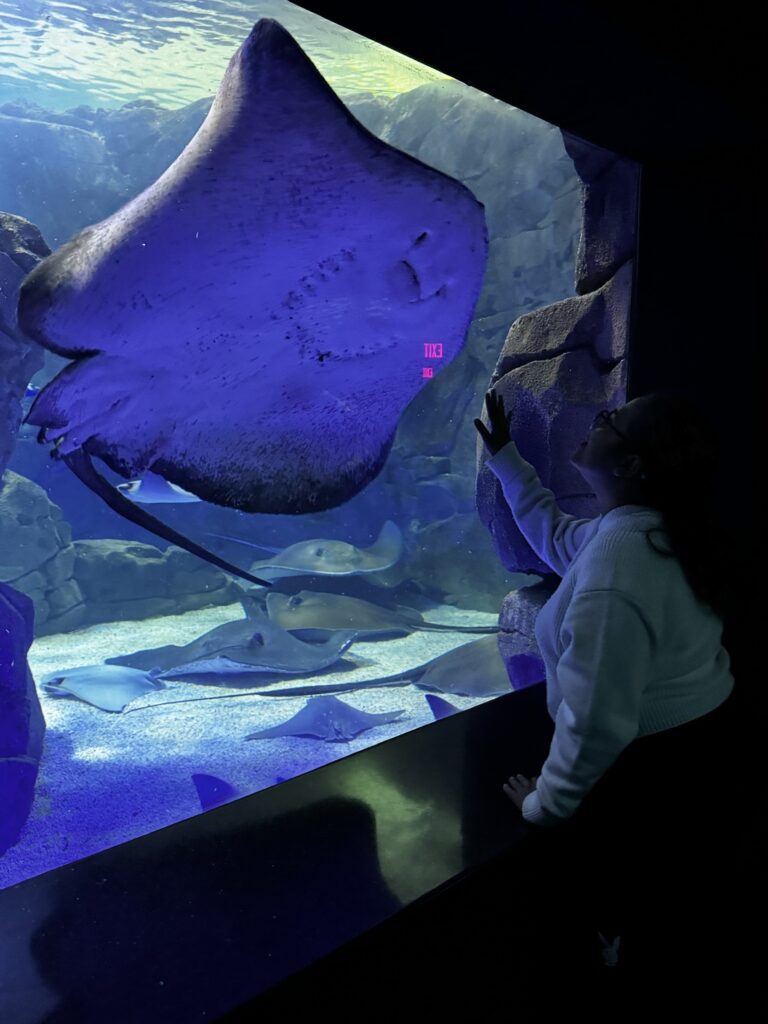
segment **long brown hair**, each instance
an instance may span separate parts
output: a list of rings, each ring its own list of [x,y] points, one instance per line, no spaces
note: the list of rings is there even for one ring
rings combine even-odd
[[[627,432],[633,449],[640,457],[647,503],[660,511],[668,543],[658,548],[651,536],[658,528],[645,531],[647,540],[653,549],[664,556],[677,558],[695,595],[724,619],[730,611],[735,597],[729,550],[733,549],[728,533],[717,512],[716,491],[717,474],[723,454],[721,442],[712,424],[693,402],[677,394],[655,392],[642,396],[642,411],[631,432]]]

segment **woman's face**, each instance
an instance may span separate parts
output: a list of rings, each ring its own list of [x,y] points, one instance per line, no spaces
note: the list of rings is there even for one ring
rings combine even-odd
[[[607,422],[603,420],[598,421],[579,445],[571,457],[571,462],[577,469],[600,474],[610,473],[613,469],[631,450],[631,443],[626,442],[620,435],[635,436],[641,407],[642,399],[635,399],[630,402],[612,411]]]

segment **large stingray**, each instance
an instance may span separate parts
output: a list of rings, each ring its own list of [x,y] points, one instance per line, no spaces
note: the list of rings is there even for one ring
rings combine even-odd
[[[20,288],[19,323],[24,332],[48,349],[73,360],[37,397],[27,417],[77,474],[121,514],[203,557],[211,557],[119,493],[96,472],[89,459],[97,455],[127,480],[151,471],[206,501],[251,512],[299,514],[335,507],[354,496],[379,473],[388,455],[400,416],[427,380],[422,372],[426,342],[440,342],[444,369],[461,351],[483,279],[488,244],[483,206],[463,184],[376,138],[351,115],[292,37],[274,19],[261,19],[231,59],[206,119],[190,143],[158,180],[108,218],[82,231],[32,270]]]
[[[106,711],[119,712],[135,698],[150,691],[164,688],[164,684],[151,673],[131,668],[98,664],[57,671],[42,679],[41,688],[52,697],[73,697]]]
[[[358,636],[355,630],[338,630],[325,635],[324,642],[318,644],[306,643],[286,630],[262,612],[255,601],[244,597],[243,602],[246,618],[219,625],[188,644],[182,646],[170,645],[106,659],[108,664],[126,666],[136,669],[156,670],[159,678],[174,678],[191,675],[224,672],[234,663],[252,672],[298,674],[310,674],[321,670],[334,663]]]
[[[388,520],[384,524],[375,543],[367,548],[359,548],[345,541],[317,538],[292,544],[269,559],[256,562],[251,565],[250,571],[267,580],[299,575],[322,575],[343,576],[373,573],[389,568],[397,563],[402,555],[403,547],[403,534],[395,522]],[[263,546],[238,538],[226,538],[249,546],[258,547]]]
[[[249,734],[247,740],[288,736],[303,736],[317,738],[330,742],[346,742],[362,732],[381,724],[397,721],[404,713],[404,708],[398,711],[375,714],[366,713],[330,696],[314,697],[295,715],[280,725]]]
[[[266,605],[269,617],[285,629],[304,640],[325,639],[329,630],[352,629],[357,631],[359,640],[369,640],[398,635],[405,635],[414,631],[451,631],[478,634],[497,633],[500,626],[466,626],[427,622],[417,610],[402,606],[392,609],[386,609],[374,603],[344,595],[304,590],[290,596],[274,592],[267,594]]]

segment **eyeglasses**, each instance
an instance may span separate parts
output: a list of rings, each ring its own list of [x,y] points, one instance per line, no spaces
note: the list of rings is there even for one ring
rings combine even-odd
[[[612,423],[611,417],[617,410],[603,410],[596,415],[591,424],[590,428],[590,432],[604,424],[609,426],[627,443],[632,444],[629,438]]]

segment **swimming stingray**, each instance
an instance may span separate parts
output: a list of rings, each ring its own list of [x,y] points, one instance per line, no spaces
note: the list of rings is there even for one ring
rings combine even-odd
[[[285,629],[304,640],[324,639],[330,629],[356,629],[359,640],[370,640],[396,635],[405,635],[415,631],[445,631],[488,634],[499,632],[499,625],[479,626],[468,626],[427,622],[417,610],[402,606],[390,610],[374,603],[344,595],[303,590],[291,596],[274,592],[267,594],[266,605],[269,617]]]
[[[249,570],[268,580],[297,575],[322,575],[345,576],[377,572],[395,565],[401,557],[403,549],[403,536],[397,524],[389,520],[384,523],[375,543],[367,548],[359,548],[345,541],[324,539],[311,539],[290,545],[269,559],[253,563]],[[226,538],[254,547],[263,546],[235,538]]]
[[[362,732],[382,724],[397,721],[404,712],[404,709],[392,712],[370,714],[355,708],[332,696],[314,697],[294,716],[280,725],[249,734],[246,740],[287,736],[300,736],[315,737],[331,742],[346,742]]]
[[[135,698],[150,691],[164,688],[164,684],[151,673],[131,668],[100,664],[74,668],[51,673],[42,680],[41,688],[52,697],[74,697],[106,711],[119,712]]]
[[[232,58],[205,120],[186,148],[157,180],[108,218],[85,229],[44,260],[26,277],[20,289],[19,324],[27,335],[71,362],[37,396],[27,418],[81,479],[122,515],[218,565],[221,561],[165,526],[106,482],[90,462],[97,455],[128,481],[151,471],[206,501],[246,511],[295,515],[332,508],[349,500],[377,476],[387,459],[399,418],[427,381],[422,374],[424,339],[440,339],[443,369],[461,352],[483,279],[488,245],[483,206],[463,184],[376,138],[355,119],[288,32],[274,19],[260,19]]]
[[[297,674],[318,672],[334,663],[358,636],[355,630],[338,630],[326,635],[324,644],[313,644],[302,641],[265,615],[256,602],[246,597],[242,602],[247,618],[219,625],[188,644],[182,646],[170,645],[107,659],[107,664],[126,666],[136,669],[155,670],[159,678],[176,678],[199,674],[224,673],[228,671]]]

